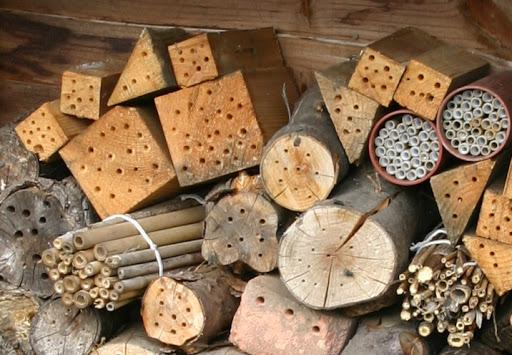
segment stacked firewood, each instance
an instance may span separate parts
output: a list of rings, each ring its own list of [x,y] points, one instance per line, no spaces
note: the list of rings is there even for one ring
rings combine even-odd
[[[469,343],[473,338],[476,328],[481,328],[484,319],[490,320],[495,308],[496,296],[492,285],[475,262],[470,260],[467,250],[463,247],[453,248],[445,238],[446,244],[436,244],[424,247],[414,256],[406,272],[400,274],[399,279],[402,281],[396,293],[405,295],[402,305],[401,318],[406,321],[413,319],[419,319],[418,333],[422,336],[427,337],[435,331],[440,333],[448,332],[447,340],[452,347],[460,347]]]
[[[134,220],[146,231],[152,242],[159,247],[154,251],[132,223],[114,219],[110,221],[94,224],[87,228],[68,233],[55,239],[52,248],[43,251],[42,260],[47,269],[50,278],[54,283],[54,289],[65,305],[83,308],[93,305],[97,309],[105,308],[112,311],[140,297],[149,283],[161,276],[160,271],[167,271],[201,263],[203,259],[200,252],[202,243],[202,225],[204,217],[204,207],[198,206]],[[156,258],[156,252],[161,259],[161,270]]]

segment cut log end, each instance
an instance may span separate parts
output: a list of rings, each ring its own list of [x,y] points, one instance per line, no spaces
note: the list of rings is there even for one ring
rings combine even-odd
[[[246,192],[223,198],[212,210],[206,219],[205,238],[203,243],[202,252],[205,259],[211,262],[217,262],[223,265],[233,264],[237,261],[242,261],[257,271],[262,272],[267,272],[272,270],[276,267],[277,261],[278,244],[276,236],[279,221],[277,212],[273,205],[259,193]]]
[[[267,191],[273,200],[282,206],[294,211],[303,211],[309,208],[319,201],[326,199],[336,184],[339,173],[338,157],[333,156],[330,150],[321,142],[312,137],[299,133],[295,133],[278,138],[267,151],[262,159],[262,177]]]
[[[395,275],[396,264],[395,247],[387,232],[376,223],[359,214],[338,206],[317,206],[306,213],[288,229],[281,243],[279,259],[279,268],[284,282],[292,294],[304,304],[317,309],[331,309],[350,305],[376,298],[384,293]],[[337,238],[326,238],[330,235],[340,236]]]
[[[177,282],[170,278],[164,277],[152,283],[148,288],[145,295],[145,299],[149,299],[153,302],[145,302],[142,312],[145,330],[150,337],[157,339],[165,343],[180,346],[184,345],[188,341],[200,336],[205,322],[205,315],[200,302],[193,292],[185,286]]]

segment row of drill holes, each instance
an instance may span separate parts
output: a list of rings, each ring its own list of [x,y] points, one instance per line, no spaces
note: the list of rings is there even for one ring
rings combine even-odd
[[[434,100],[434,96],[432,94],[428,93],[426,96],[426,98],[428,101],[432,101]],[[409,96],[413,96],[417,93],[413,90],[411,90],[409,94],[411,95]],[[419,94],[420,98],[422,98],[426,95],[422,92]]]
[[[130,80],[131,84],[137,84],[137,80],[134,78],[133,78]],[[122,88],[125,92],[126,91],[128,90],[128,86],[127,85],[123,85]],[[151,78],[152,77],[148,74],[146,74],[145,77],[146,80],[150,80]]]

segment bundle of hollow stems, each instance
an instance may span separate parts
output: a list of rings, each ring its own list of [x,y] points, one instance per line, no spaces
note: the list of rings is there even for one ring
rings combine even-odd
[[[149,283],[159,277],[159,268],[155,253],[133,225],[120,219],[97,223],[87,228],[65,234],[53,240],[53,247],[43,252],[42,261],[47,268],[49,276],[54,282],[54,291],[61,296],[62,302],[67,305],[84,308],[92,305],[97,308],[105,308],[110,311],[117,309],[140,297]],[[203,259],[201,253],[203,220],[205,216],[204,208],[199,206],[143,218],[136,220],[156,245],[162,260],[163,271],[169,271],[201,263]]]
[[[402,305],[401,318],[406,321],[413,320],[420,320],[418,328],[419,334],[425,337],[436,331],[440,333],[447,332],[449,345],[455,347],[461,347],[472,340],[476,327],[480,328],[484,318],[490,319],[494,312],[496,297],[493,287],[476,263],[470,260],[467,252],[463,246],[454,247],[449,244],[434,244],[420,249],[412,260],[406,271],[399,276],[401,283],[397,290],[397,294],[405,296]]]

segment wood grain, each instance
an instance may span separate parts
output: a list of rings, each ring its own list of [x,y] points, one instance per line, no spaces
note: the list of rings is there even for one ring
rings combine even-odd
[[[464,47],[483,50],[494,53],[499,53],[510,58],[512,53],[503,50],[478,27],[464,0],[456,1],[441,0],[421,1],[393,1],[347,0],[340,1],[322,0],[311,2],[291,0],[248,1],[240,0],[225,1],[221,0],[194,1],[138,0],[134,1],[122,0],[109,1],[93,0],[86,3],[76,0],[66,1],[50,0],[42,2],[36,2],[29,0],[4,0],[2,6],[11,9],[93,19],[160,25],[167,25],[239,29],[272,26],[276,26],[278,31],[306,37],[320,37],[339,40],[348,40],[364,44],[371,42],[406,26],[415,26],[451,43],[456,43]]]

